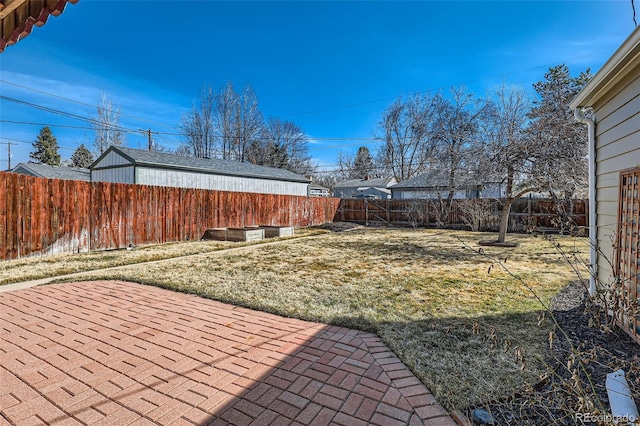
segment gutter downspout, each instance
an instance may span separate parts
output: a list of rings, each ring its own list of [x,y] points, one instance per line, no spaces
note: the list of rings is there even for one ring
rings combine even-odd
[[[591,119],[582,115],[586,108],[577,107],[574,111],[574,116],[578,122],[582,123],[587,125],[588,129],[589,158],[588,175],[589,189],[588,193],[589,213],[589,223],[590,255],[590,276],[589,295],[594,296],[596,292],[597,256],[597,235],[596,200],[596,180],[595,169],[596,165],[595,160],[596,153],[595,144],[595,122]]]

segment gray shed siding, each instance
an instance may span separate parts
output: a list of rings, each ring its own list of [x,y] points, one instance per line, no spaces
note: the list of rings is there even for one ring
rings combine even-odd
[[[246,177],[220,175],[178,170],[162,169],[138,166],[136,170],[137,178],[135,183],[146,185],[190,188],[211,189],[226,191],[291,195],[307,196],[307,190],[308,184],[299,182],[292,182]]]
[[[127,166],[123,167],[117,167],[109,169],[91,170],[91,180],[95,182],[100,182],[121,183],[132,184],[136,183],[134,174],[135,168],[134,166]]]
[[[597,239],[604,256],[598,256],[598,264],[599,276],[612,276],[611,266],[607,259],[614,260],[614,255],[612,243],[615,239],[618,217],[619,177],[620,171],[640,166],[640,69],[631,73],[632,77],[625,79],[612,88],[608,96],[594,106],[594,114],[596,126],[596,188],[597,210]]]
[[[115,152],[110,152],[101,160],[99,166],[102,167],[121,166],[130,164],[130,161],[122,156]]]

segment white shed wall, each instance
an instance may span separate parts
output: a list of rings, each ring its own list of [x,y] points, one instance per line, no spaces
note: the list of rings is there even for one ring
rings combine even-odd
[[[226,191],[306,196],[308,183],[283,181],[244,177],[219,175],[176,170],[138,167],[136,171],[137,176],[136,183],[146,185],[207,189]]]
[[[598,256],[598,275],[601,280],[609,280],[612,276],[611,267],[607,259],[613,260],[613,243],[615,239],[618,216],[619,172],[640,165],[640,68],[632,72],[630,77],[613,87],[608,98],[594,108],[595,112],[596,132],[596,164],[597,236],[598,242],[603,254]]]

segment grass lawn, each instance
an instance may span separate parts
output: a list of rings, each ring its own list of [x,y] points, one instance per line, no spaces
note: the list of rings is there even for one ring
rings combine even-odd
[[[65,254],[49,256],[36,256],[8,261],[0,261],[0,285],[58,276],[62,275],[146,262],[219,251],[233,247],[266,243],[273,241],[273,238],[259,242],[237,243],[222,241],[196,241],[168,243],[157,245],[140,246],[132,250],[115,250],[73,254]],[[293,238],[303,237],[321,234],[329,232],[310,228],[298,230]],[[279,239],[289,239],[292,237],[284,237]]]
[[[215,251],[198,257],[174,259],[160,264],[132,265],[113,271],[95,271],[88,276],[92,279],[119,279],[151,284],[287,316],[362,329],[378,333],[394,351],[434,393],[439,401],[451,410],[508,396],[526,384],[536,382],[544,367],[542,360],[551,326],[548,320],[537,324],[542,307],[528,288],[532,288],[545,303],[562,287],[577,277],[549,240],[528,235],[510,235],[508,239],[521,243],[516,249],[478,247],[477,241],[489,238],[487,234],[445,230],[407,230],[363,229],[349,232],[327,234],[313,239],[294,239],[279,245],[250,247],[240,252]],[[583,259],[588,255],[587,239],[556,237],[566,252],[577,252]],[[500,258],[515,277],[486,257]]]

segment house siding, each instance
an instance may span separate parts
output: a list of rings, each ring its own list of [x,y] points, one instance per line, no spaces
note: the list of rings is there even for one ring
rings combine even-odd
[[[594,106],[594,117],[596,125],[596,160],[597,240],[603,255],[598,256],[598,274],[601,278],[614,276],[609,262],[614,260],[613,242],[616,236],[618,216],[619,179],[620,171],[635,167],[640,164],[640,67],[636,67],[629,75],[610,90],[607,97]]]
[[[440,191],[431,189],[417,190],[392,190],[392,199],[438,199],[438,197],[443,198],[448,198],[448,190],[440,190]],[[475,197],[469,197],[466,190],[459,190],[454,192],[453,199],[458,199],[477,198]]]

